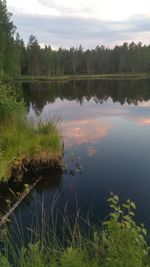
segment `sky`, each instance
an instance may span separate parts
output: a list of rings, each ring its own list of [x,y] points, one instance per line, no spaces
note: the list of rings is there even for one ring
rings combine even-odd
[[[7,5],[8,9],[13,15],[13,19],[14,23],[17,27],[17,29],[23,39],[27,43],[30,34],[36,35],[40,44],[43,45],[51,45],[52,48],[56,49],[60,47],[66,48],[73,47],[78,47],[81,43],[85,50],[86,49],[91,49],[97,46],[105,45],[107,47],[113,47],[117,44],[120,45],[124,42],[129,42],[133,41],[137,43],[140,41],[144,44],[150,44],[150,0],[72,0],[7,0]]]

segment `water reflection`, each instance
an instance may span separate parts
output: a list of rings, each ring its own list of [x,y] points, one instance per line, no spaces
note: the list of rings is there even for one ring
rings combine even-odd
[[[150,125],[150,118],[139,118],[137,121],[138,124],[143,125]]]
[[[87,154],[89,157],[93,157],[96,156],[97,152],[95,148],[91,145],[90,145],[87,150]]]
[[[68,146],[80,145],[86,143],[91,143],[91,144],[95,143],[102,138],[104,138],[107,134],[108,132],[113,126],[111,122],[98,118],[94,119],[87,119],[77,120],[73,122],[71,121],[64,123],[64,128],[65,136],[67,136],[67,140],[66,144],[68,148]]]
[[[70,214],[76,213],[75,202],[75,196],[77,197],[79,206],[81,210],[82,215],[86,215],[91,205],[92,208],[93,220],[103,219],[108,213],[107,202],[106,200],[110,191],[119,194],[123,202],[126,198],[130,198],[137,203],[137,220],[145,222],[150,229],[150,206],[146,203],[150,203],[150,170],[149,166],[150,152],[150,144],[149,140],[150,132],[150,80],[125,81],[83,81],[53,84],[54,83],[41,83],[23,84],[21,92],[28,106],[29,114],[29,118],[35,120],[35,119],[48,120],[53,116],[60,117],[62,122],[61,127],[65,143],[65,148],[66,152],[71,154],[72,152],[81,157],[81,164],[83,167],[83,171],[81,175],[77,173],[73,176],[63,173],[55,189],[47,184],[48,180],[35,189],[28,199],[28,210],[25,210],[26,204],[26,200],[23,204],[21,211],[21,216],[25,219],[30,220],[29,211],[33,210],[37,199],[44,197],[45,207],[48,211],[51,200],[51,195],[55,192],[59,192],[58,209],[63,210],[66,202],[68,203],[68,209]]]
[[[23,96],[25,100],[28,107],[29,107],[31,102],[36,112],[39,113],[47,103],[54,103],[58,98],[62,101],[65,100],[72,101],[74,100],[81,105],[83,105],[85,101],[89,101],[92,99],[97,103],[102,103],[106,101],[111,98],[114,103],[118,102],[122,105],[126,103],[130,105],[131,104],[137,105],[139,103],[150,100],[150,80],[149,79],[145,80],[114,80],[110,81],[110,80],[77,81],[62,83],[28,83],[18,84],[19,90]]]
[[[51,169],[46,169],[41,171],[35,172],[30,172],[25,175],[23,179],[23,181],[14,182],[14,180],[10,180],[7,184],[5,183],[1,183],[0,186],[0,217],[2,217],[8,209],[10,205],[11,206],[12,206],[25,190],[24,184],[30,185],[29,186],[29,187],[35,182],[35,178],[37,180],[42,177],[42,179],[37,185],[35,189],[38,193],[42,194],[42,192],[46,190],[56,192],[61,185],[62,181],[62,171],[59,170],[55,171]],[[29,196],[27,201],[25,201],[25,205],[30,206],[30,200],[32,203],[32,197]]]

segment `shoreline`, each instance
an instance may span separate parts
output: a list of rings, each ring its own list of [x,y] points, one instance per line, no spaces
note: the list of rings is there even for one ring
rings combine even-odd
[[[72,75],[53,76],[24,76],[8,78],[0,79],[0,83],[5,82],[13,82],[11,81],[20,82],[32,82],[36,81],[41,82],[39,81],[48,82],[65,82],[83,80],[91,80],[116,79],[116,80],[123,79],[146,79],[150,78],[150,73],[117,73],[111,74],[107,73],[109,74],[90,74]]]

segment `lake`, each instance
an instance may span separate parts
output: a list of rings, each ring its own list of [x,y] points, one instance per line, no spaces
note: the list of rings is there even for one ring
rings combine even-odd
[[[137,222],[143,222],[150,231],[150,80],[146,79],[144,80],[109,80],[77,81],[62,83],[29,83],[17,84],[20,95],[24,100],[28,108],[28,119],[35,121],[39,119],[46,121],[52,118],[59,121],[64,143],[64,157],[67,171],[63,172],[57,171],[56,172],[48,171],[42,174],[43,179],[40,183],[24,201],[16,211],[11,221],[21,221],[23,233],[29,225],[34,224],[33,213],[39,214],[44,209],[45,214],[49,212],[55,200],[55,209],[63,213],[66,209],[68,215],[75,215],[79,209],[82,217],[90,214],[92,222],[97,222],[101,221],[108,215],[109,209],[107,201],[110,191],[118,194],[122,202],[128,198],[135,202],[137,207],[136,216]]]

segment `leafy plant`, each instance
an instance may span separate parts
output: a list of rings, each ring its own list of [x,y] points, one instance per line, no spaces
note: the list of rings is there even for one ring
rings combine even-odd
[[[16,122],[17,118],[19,121],[20,117],[22,120],[24,116],[25,118],[26,110],[26,109],[23,101],[18,100],[17,94],[16,94],[15,90],[10,87],[10,86],[2,84],[0,84],[0,123],[9,123],[11,121],[15,119]],[[1,124],[0,127],[4,126]]]
[[[111,192],[111,196],[108,200],[112,209],[109,219],[103,223],[102,238],[103,247],[105,248],[105,262],[104,266],[119,267],[133,267],[133,266],[137,267],[148,266],[148,247],[146,241],[146,237],[147,233],[142,223],[139,227],[134,220],[134,211],[136,207],[134,203],[128,199],[122,206],[119,202],[119,197]]]
[[[10,246],[12,259],[10,262],[13,267],[83,267],[150,267],[149,252],[149,248],[146,241],[147,233],[143,225],[138,226],[134,220],[134,216],[135,204],[128,199],[125,203],[120,204],[118,195],[111,194],[108,201],[112,210],[108,219],[103,224],[101,229],[101,225],[97,226],[91,224],[88,218],[88,222],[82,218],[80,223],[79,216],[78,214],[73,223],[70,217],[66,219],[66,215],[63,216],[63,224],[61,225],[61,229],[64,235],[58,235],[56,230],[57,224],[53,221],[48,233],[46,226],[40,225],[39,232],[35,232],[37,239],[33,242],[32,238],[26,246],[23,245],[15,248],[14,242],[6,235],[7,242],[5,241],[6,247],[3,251],[4,255],[1,254],[0,261],[2,267],[10,267],[7,250]],[[50,219],[54,220],[54,213]],[[34,228],[30,230],[34,233]],[[44,226],[46,228],[41,230]]]

